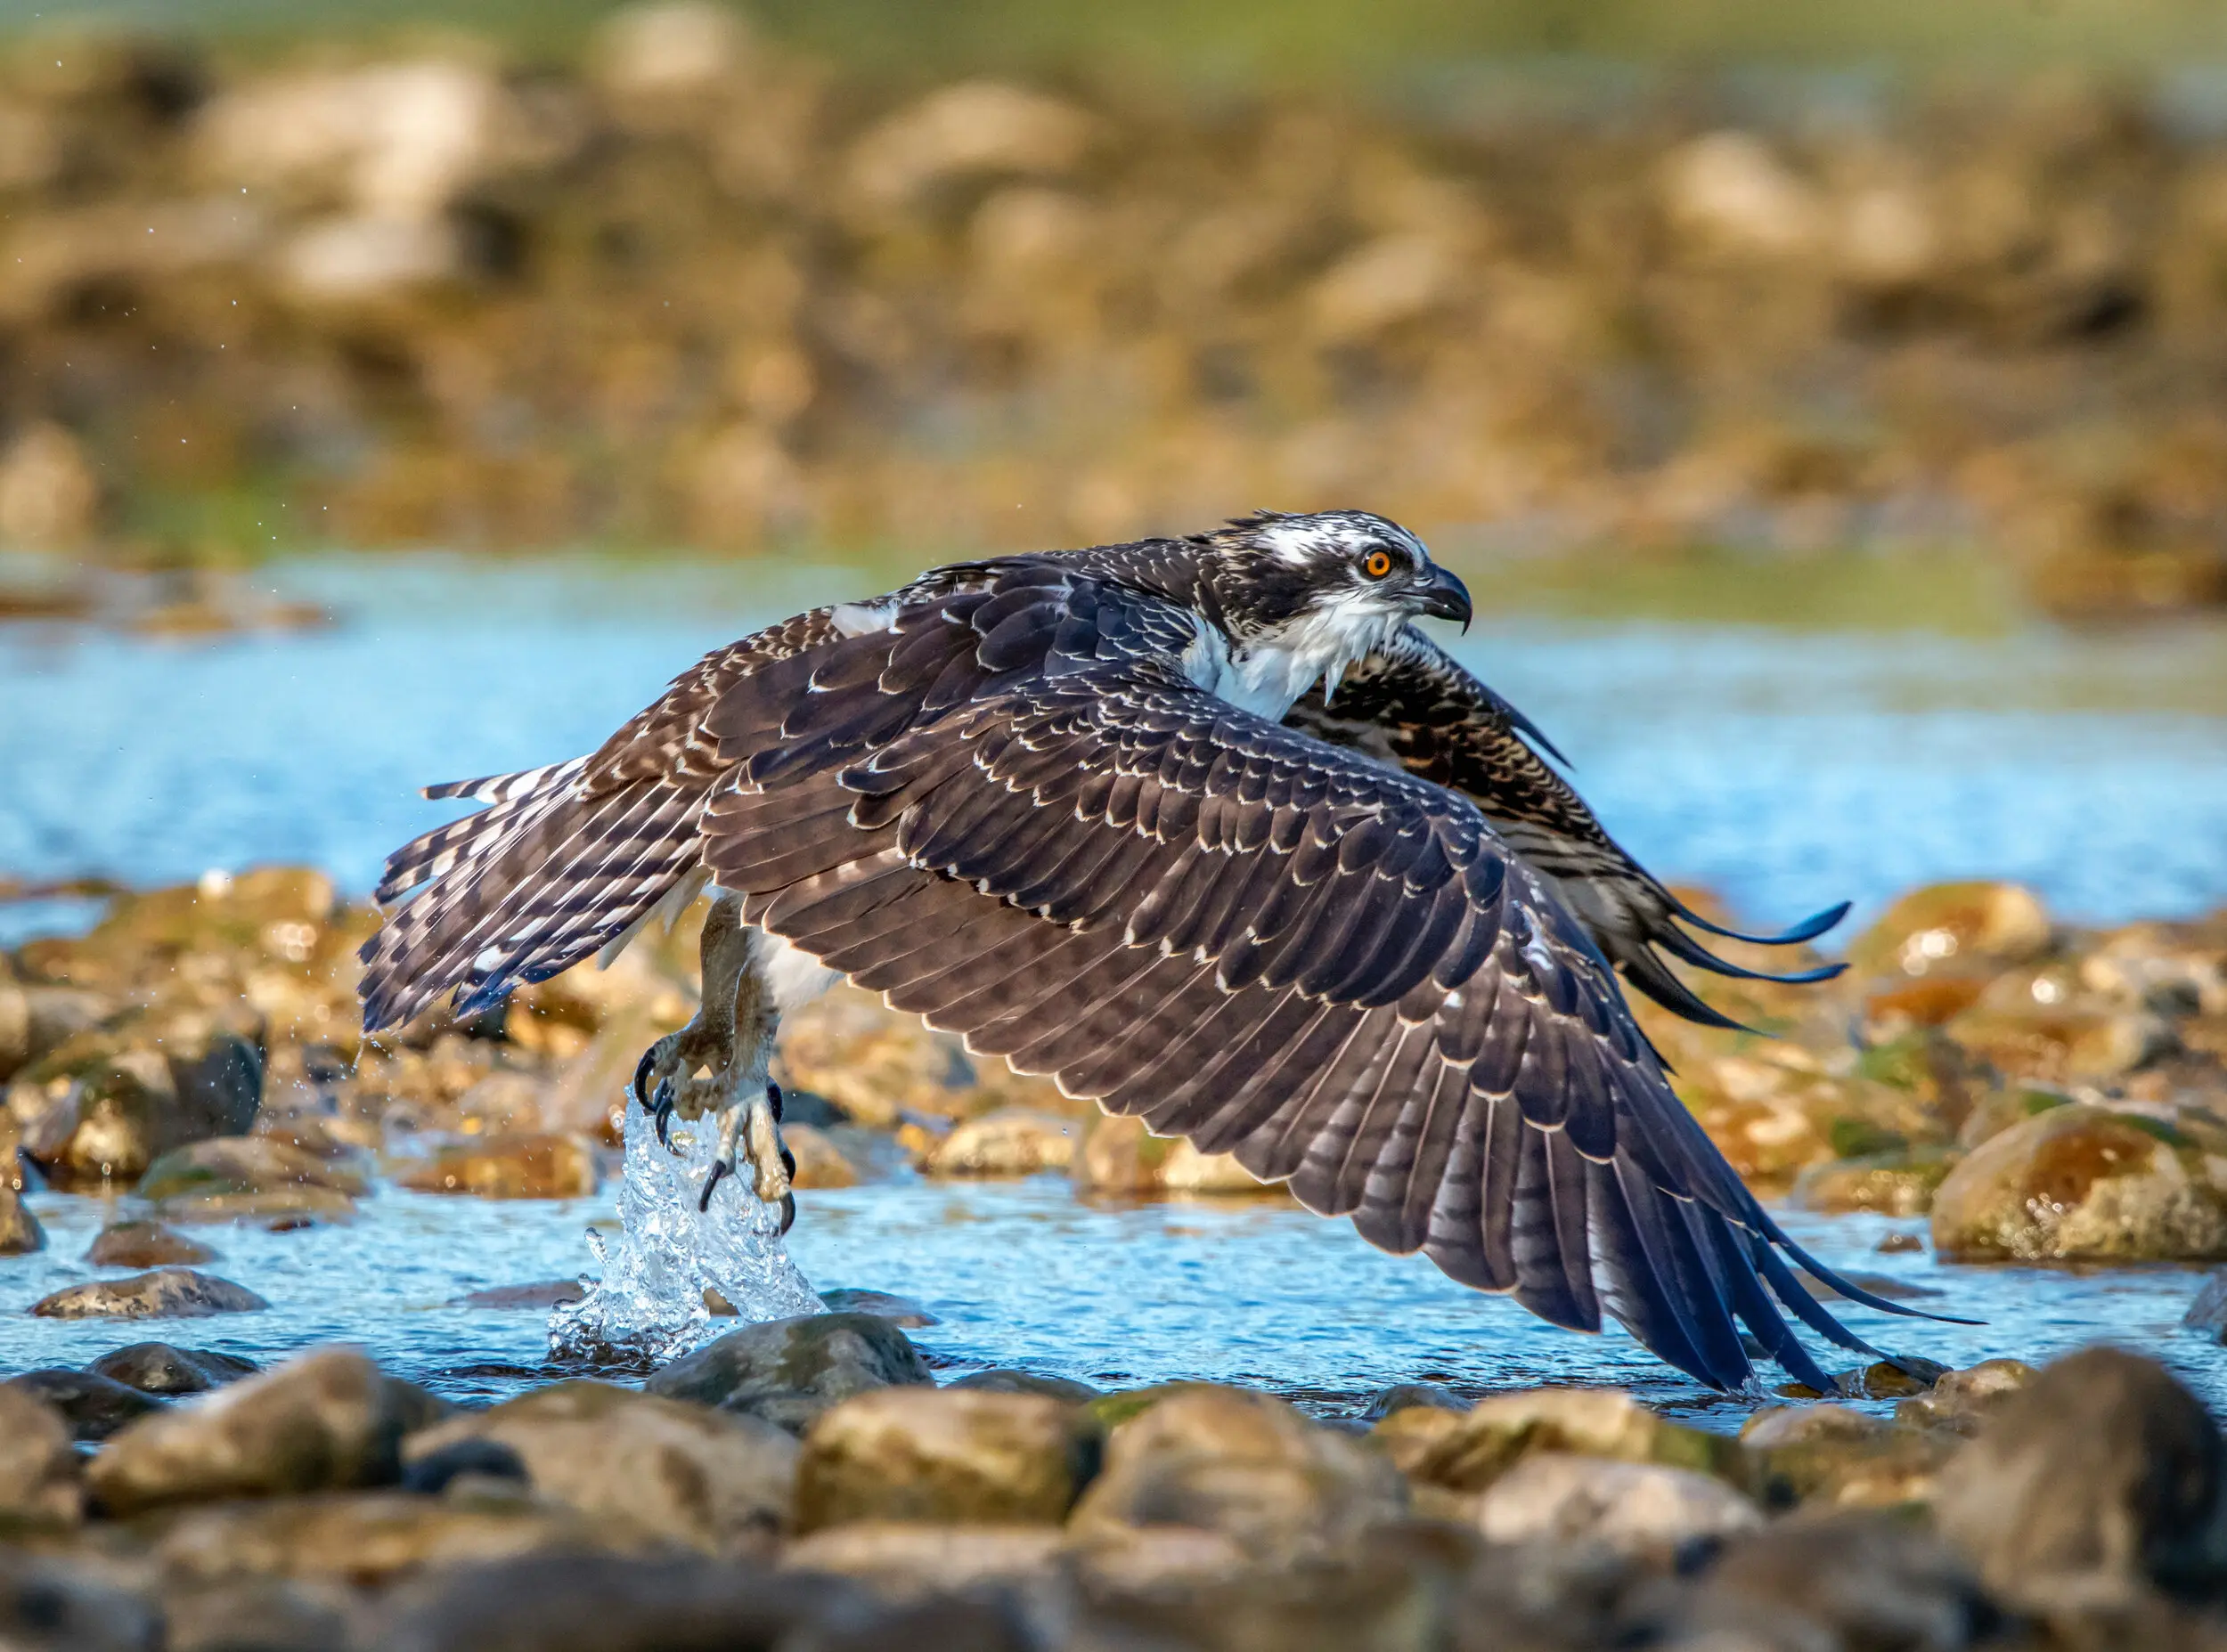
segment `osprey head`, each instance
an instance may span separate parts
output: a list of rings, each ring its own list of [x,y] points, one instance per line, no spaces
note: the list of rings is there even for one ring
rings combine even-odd
[[[1410,617],[1427,616],[1456,620],[1466,626],[1472,615],[1469,594],[1459,578],[1435,565],[1417,536],[1385,517],[1357,509],[1301,514],[1260,511],[1234,520],[1197,541],[1224,566],[1207,570],[1235,639],[1256,631],[1281,630],[1297,621],[1347,619],[1363,627],[1373,623],[1385,634]]]
[[[1277,716],[1319,679],[1332,694],[1345,670],[1383,646],[1407,621],[1425,615],[1468,623],[1472,613],[1469,594],[1460,579],[1433,564],[1420,539],[1393,522],[1366,511],[1342,510],[1300,515],[1260,511],[1195,539],[1207,614],[1228,642],[1228,665],[1218,668],[1217,691],[1252,709]]]

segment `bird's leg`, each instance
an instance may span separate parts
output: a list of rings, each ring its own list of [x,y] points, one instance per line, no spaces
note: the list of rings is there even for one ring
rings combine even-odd
[[[697,1014],[687,1027],[650,1046],[636,1073],[635,1096],[657,1117],[661,1141],[673,1112],[689,1120],[720,1113],[718,1152],[699,1198],[699,1210],[706,1209],[720,1178],[750,1164],[757,1197],[782,1208],[784,1233],[795,1214],[789,1186],[795,1162],[779,1135],[781,1097],[769,1073],[779,1014],[765,966],[766,938],[743,925],[738,900],[722,895],[707,913],[701,947],[703,992]]]
[[[660,1141],[667,1143],[667,1127],[673,1113],[693,1120],[724,1102],[731,1088],[728,1078],[736,1060],[738,990],[751,964],[750,937],[742,922],[739,899],[725,895],[714,901],[706,917],[700,942],[701,998],[695,1016],[683,1028],[657,1041],[644,1053],[632,1081],[635,1099],[654,1115]]]

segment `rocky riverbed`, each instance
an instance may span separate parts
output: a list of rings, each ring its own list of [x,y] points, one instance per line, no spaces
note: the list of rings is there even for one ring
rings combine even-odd
[[[935,1312],[856,1274],[819,1316],[735,1329],[657,1371],[566,1371],[519,1344],[405,1369],[351,1346],[344,1270],[292,1334],[299,1257],[347,1249],[406,1207],[428,1282],[493,1268],[507,1283],[459,1298],[453,1343],[497,1316],[530,1328],[576,1288],[567,1279],[504,1274],[507,1212],[592,1210],[614,1170],[619,1085],[642,1043],[689,1013],[689,927],[463,1025],[436,1019],[371,1045],[355,1034],[353,949],[374,920],[314,870],[275,867],[117,899],[86,934],[28,941],[0,964],[0,1063],[9,1187],[0,1194],[0,1638],[49,1647],[1391,1647],[2207,1645],[2227,1635],[2227,1507],[2220,1437],[2202,1403],[2150,1359],[2101,1349],[2043,1362],[2002,1326],[1993,1359],[1848,1370],[1831,1397],[1791,1388],[1721,1406],[1655,1375],[1632,1388],[1544,1386],[1483,1343],[1455,1371],[1436,1353],[1372,1391],[1292,1379],[1123,1381],[1123,1319],[1104,1315],[1093,1363],[1031,1356],[1024,1301],[1017,1347],[992,1358],[940,1340]],[[2002,1263],[2076,1265],[2181,1284],[2195,1339],[2220,1334],[2227,1292],[2156,1267],[2227,1261],[2227,917],[2082,929],[2014,884],[1916,890],[1848,944],[1848,973],[1823,989],[1710,988],[1758,1034],[1713,1034],[1647,1014],[1699,1119],[1753,1182],[1795,1207],[1789,1218],[1876,1235],[1878,1282],[1929,1255],[1945,1297]],[[841,1201],[1011,1184],[1051,1226],[1048,1192],[1114,1208],[1309,1222],[1236,1168],[1065,1103],[1048,1085],[993,1070],[862,996],[838,994],[791,1021],[779,1054],[800,1164],[800,1245]],[[1334,1317],[1342,1288],[1327,1270],[1301,1281]],[[1351,1328],[1396,1355],[1399,1323]]]
[[[458,34],[233,53],[161,37],[37,35],[0,60],[0,543],[103,557],[0,579],[0,614],[106,614],[166,633],[304,617],[194,584],[118,588],[99,568],[213,561],[300,545],[680,543],[741,550],[814,542],[1030,548],[1196,527],[1238,507],[1367,502],[1456,547],[1645,555],[1696,544],[1797,561],[1863,549],[1983,547],[2056,612],[2116,615],[2227,600],[2227,435],[2215,410],[2227,249],[2227,150],[2209,81],[1896,84],[1885,78],[1490,74],[1432,64],[1423,94],[1151,86],[1089,63],[1028,78],[881,75],[806,57],[724,6],[683,3],[629,10],[578,54],[531,56]]]

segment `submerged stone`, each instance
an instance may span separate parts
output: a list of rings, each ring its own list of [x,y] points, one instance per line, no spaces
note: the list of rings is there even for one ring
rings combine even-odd
[[[99,1373],[62,1369],[44,1369],[28,1372],[8,1380],[6,1387],[37,1396],[63,1415],[69,1422],[75,1438],[81,1441],[102,1441],[138,1418],[164,1409],[164,1401]]]
[[[196,1265],[216,1260],[216,1251],[156,1221],[123,1221],[103,1227],[88,1250],[86,1259],[96,1265],[146,1269],[171,1265]]]
[[[939,1317],[912,1298],[889,1293],[860,1288],[836,1288],[819,1292],[821,1300],[831,1313],[863,1313],[881,1317],[903,1329],[926,1328],[941,1322]]]
[[[256,1373],[260,1368],[248,1360],[213,1350],[180,1348],[160,1342],[143,1342],[121,1347],[97,1358],[87,1370],[148,1394],[167,1396],[206,1392]]]

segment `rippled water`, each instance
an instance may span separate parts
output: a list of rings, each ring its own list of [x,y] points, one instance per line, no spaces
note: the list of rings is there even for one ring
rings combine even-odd
[[[1912,883],[1965,874],[2026,878],[2068,916],[2097,920],[2201,910],[2227,900],[2227,632],[2202,626],[2087,639],[2037,629],[1979,639],[1504,618],[1481,622],[1461,649],[1576,760],[1578,782],[1627,843],[1666,875],[1717,885],[1756,920],[1788,919],[1843,896],[1869,910]],[[493,567],[431,561],[324,562],[278,570],[282,589],[331,603],[342,622],[331,631],[175,645],[77,631],[0,632],[0,870],[45,877],[103,873],[145,883],[265,860],[314,862],[365,888],[384,852],[435,818],[413,793],[422,782],[518,767],[589,749],[702,649],[811,601],[879,588],[886,578],[824,567],[628,571],[587,565]],[[1023,1363],[1109,1385],[1187,1375],[1260,1382],[1343,1411],[1389,1382],[1428,1378],[1476,1389],[1547,1380],[1623,1383],[1681,1406],[1706,1399],[1620,1334],[1579,1339],[1448,1283],[1426,1262],[1375,1253],[1348,1228],[1277,1204],[1089,1207],[1059,1181],[951,1186],[912,1179],[807,1195],[791,1249],[816,1286],[865,1286],[918,1297],[944,1319],[918,1339],[954,1364]],[[148,1333],[260,1357],[333,1338],[363,1340],[401,1370],[458,1396],[498,1393],[544,1371],[544,1314],[445,1306],[467,1290],[573,1276],[591,1265],[585,1226],[616,1221],[616,1197],[549,1205],[441,1199],[383,1188],[355,1225],[283,1233],[213,1229],[221,1272],[271,1298],[273,1313],[136,1327],[20,1318],[29,1300],[94,1271],[78,1261],[104,1213],[94,1200],[39,1197],[53,1247],[0,1266],[0,1366],[73,1363]],[[2176,1326],[2197,1282],[2190,1272],[1937,1268],[1927,1257],[1872,1254],[1887,1222],[1789,1219],[1830,1260],[1943,1294],[1922,1301],[1992,1322],[1979,1329],[1850,1319],[1888,1346],[1960,1364],[1998,1353],[2032,1359],[2103,1335],[2154,1347],[2227,1404],[2227,1353]],[[86,920],[82,907],[0,907],[0,938]]]

